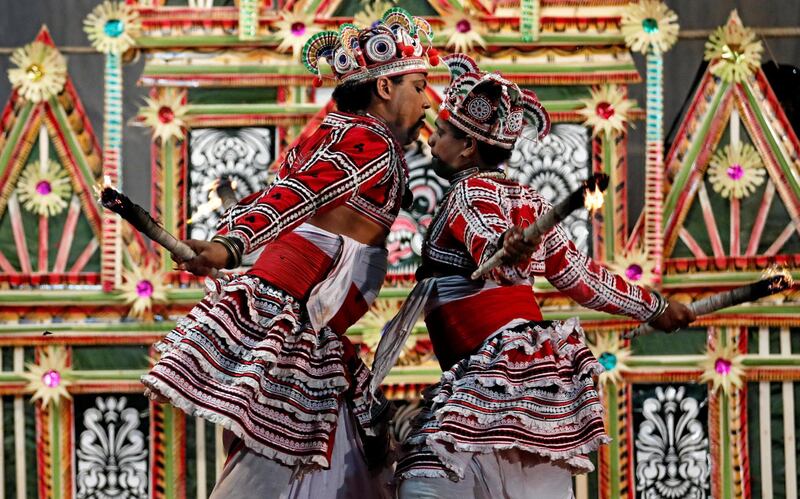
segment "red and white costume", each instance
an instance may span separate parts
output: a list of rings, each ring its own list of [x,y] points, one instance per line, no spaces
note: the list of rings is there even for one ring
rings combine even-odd
[[[343,333],[365,313],[382,285],[386,270],[386,250],[382,247],[371,247],[303,223],[310,216],[344,204],[388,229],[399,210],[407,176],[402,151],[383,122],[373,117],[330,113],[315,134],[289,154],[274,185],[233,207],[222,222],[220,232],[240,241],[248,253],[264,248],[255,265],[245,275],[213,282],[211,291],[158,346],[163,357],[142,380],[149,389],[165,396],[178,408],[226,427],[251,451],[293,468],[305,471],[329,467],[338,420],[345,404],[363,431],[369,434],[371,425],[366,388],[370,374]]]
[[[493,279],[473,281],[468,276],[498,249],[502,234],[514,225],[526,227],[552,207],[538,193],[504,178],[502,173],[476,172],[455,180],[431,226],[423,251],[423,265],[419,277],[434,274],[435,289],[425,307],[425,319],[436,354],[444,371],[440,383],[429,392],[427,404],[405,444],[406,451],[395,472],[401,480],[413,477],[444,477],[463,478],[472,455],[514,449],[532,462],[551,461],[580,474],[593,468],[585,454],[607,441],[602,418],[603,410],[591,377],[603,370],[584,343],[583,331],[576,320],[543,322],[532,289],[532,280],[541,275],[567,295],[586,307],[647,321],[663,311],[663,297],[630,284],[578,251],[560,226],[546,234],[532,257],[513,266],[500,266],[493,271]]]
[[[366,245],[305,223],[312,216],[344,205],[388,230],[397,216],[407,185],[407,170],[402,149],[384,122],[372,116],[331,112],[314,133],[289,152],[273,185],[252,195],[230,209],[219,225],[218,240],[236,258],[263,250],[247,274],[213,282],[209,293],[157,347],[163,356],[143,379],[145,386],[189,414],[203,417],[229,429],[229,458],[212,498],[333,497],[344,487],[356,494],[368,487],[381,495],[366,467],[355,430],[372,435],[374,422],[388,405],[381,395],[368,389],[371,376],[344,332],[367,311],[384,281],[387,264],[386,248]],[[326,61],[339,84],[367,82],[379,77],[427,72],[426,59],[437,64],[429,23],[395,7],[367,30],[344,24],[341,30],[317,33],[304,46],[302,58],[306,67],[321,79],[320,62]]]
[[[570,298],[587,307],[648,322],[664,311],[666,303],[660,295],[627,283],[577,250],[560,225],[544,235],[533,256],[514,265],[497,267],[484,278],[472,280],[470,275],[502,246],[502,235],[513,226],[528,227],[552,207],[537,192],[506,179],[502,173],[471,168],[457,173],[428,231],[422,252],[423,263],[417,275],[422,279],[395,320],[388,324],[376,354],[374,387],[395,357],[419,309],[424,309],[426,325],[443,372],[440,382],[426,392],[425,403],[403,445],[403,454],[395,470],[401,497],[465,498],[526,497],[571,498],[571,473],[589,472],[593,467],[586,455],[610,439],[604,432],[603,411],[592,377],[603,370],[585,344],[584,334],[576,318],[565,321],[543,321],[532,290],[533,279],[541,275]],[[534,94],[495,74],[483,73],[469,57],[457,54],[443,59],[451,71],[452,82],[445,92],[439,118],[480,141],[500,148],[511,149],[526,123],[535,128],[541,138],[549,129],[549,118]]]

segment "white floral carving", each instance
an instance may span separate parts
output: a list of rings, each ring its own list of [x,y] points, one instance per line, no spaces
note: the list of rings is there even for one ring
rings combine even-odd
[[[268,186],[271,180],[269,168],[274,159],[272,129],[268,128],[243,128],[234,130],[212,129],[193,129],[190,135],[190,163],[189,212],[191,216],[191,238],[196,239],[207,239],[216,232],[215,227],[222,209],[205,211],[200,208],[209,202],[209,195],[212,183],[225,178],[236,184],[236,198],[241,199]]]
[[[96,406],[85,411],[83,415],[84,430],[79,437],[79,446],[76,451],[77,459],[77,499],[105,499],[110,498],[133,499],[147,499],[148,473],[148,451],[144,435],[138,428],[141,422],[138,411],[134,408],[126,407],[127,401],[125,397],[97,397],[95,402]]]
[[[645,420],[640,426],[636,439],[636,491],[642,491],[642,497],[649,499],[705,499],[709,492],[710,461],[709,444],[702,425],[697,418],[701,406],[695,398],[685,397],[685,387],[655,387],[656,398],[647,398],[643,405],[643,413]]]
[[[550,133],[541,140],[534,140],[537,132],[531,127],[524,129],[521,139],[517,141],[512,156],[507,165],[508,177],[522,184],[529,186],[538,192],[551,203],[557,203],[563,200],[587,178],[589,173],[589,138],[587,129],[581,125],[569,124],[555,124]],[[567,229],[579,250],[588,251],[589,223],[587,211],[581,208],[566,219],[563,224]]]

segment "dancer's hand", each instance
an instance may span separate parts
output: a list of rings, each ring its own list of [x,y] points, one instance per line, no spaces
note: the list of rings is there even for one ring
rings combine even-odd
[[[530,241],[526,241],[523,236],[523,229],[518,226],[514,226],[506,231],[503,238],[503,248],[505,252],[503,263],[507,265],[514,265],[529,258],[539,245],[540,240]]]
[[[667,332],[674,332],[689,325],[696,320],[696,314],[688,307],[679,302],[669,299],[667,309],[659,317],[648,323],[655,328]]]
[[[176,255],[172,254],[172,259],[177,263],[179,269],[188,271],[198,276],[206,276],[212,274],[215,270],[225,268],[230,256],[227,249],[221,243],[190,239],[182,241],[189,246],[196,254],[195,258],[185,261],[180,261]]]

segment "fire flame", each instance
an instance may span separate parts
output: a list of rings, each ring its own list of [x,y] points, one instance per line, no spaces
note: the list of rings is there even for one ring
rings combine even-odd
[[[191,218],[186,221],[191,224],[194,218],[201,218],[219,209],[222,205],[222,199],[217,195],[216,190],[210,190],[207,202],[200,205],[194,213]]]
[[[216,191],[224,179],[217,178],[205,186],[203,190],[210,191]],[[229,180],[230,186],[233,191],[237,191],[237,180]]]
[[[603,206],[604,202],[604,195],[603,191],[598,186],[594,186],[596,187],[592,190],[587,190],[584,197],[584,205],[586,209],[590,211],[594,211],[599,209]]]
[[[192,223],[192,219],[197,218],[201,218],[223,207],[224,203],[223,199],[218,195],[217,190],[221,182],[221,179],[217,178],[203,187],[203,190],[208,192],[208,201],[200,205],[194,213],[191,218],[187,220],[187,223]],[[236,182],[235,180],[231,182],[231,189],[236,191]]]
[[[773,281],[770,285],[770,289],[776,292],[782,291],[792,286],[794,282],[791,273],[786,269],[777,265],[773,265],[765,270],[762,274],[762,279],[772,279]]]
[[[98,200],[101,198],[102,192],[105,188],[113,188],[110,176],[104,174],[102,183],[98,182],[93,185],[92,188]]]

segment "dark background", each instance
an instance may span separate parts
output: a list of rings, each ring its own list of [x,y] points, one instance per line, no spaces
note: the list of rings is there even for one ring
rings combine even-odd
[[[678,13],[682,36],[678,42],[665,56],[665,135],[669,142],[668,134],[677,120],[703,62],[703,48],[709,31],[725,23],[731,10],[737,8],[745,25],[754,28],[794,28],[790,36],[762,36],[765,43],[764,62],[775,60],[782,64],[800,66],[800,39],[795,32],[800,31],[800,0],[668,0],[667,5]],[[9,58],[13,49],[32,41],[42,25],[47,25],[56,44],[67,57],[69,73],[88,113],[101,145],[102,139],[103,56],[98,53],[76,53],[71,47],[91,48],[82,27],[83,20],[100,0],[0,0],[0,102],[4,105],[12,89],[6,75],[10,64]],[[123,180],[125,190],[135,199],[148,207],[150,190],[149,153],[149,130],[126,125],[123,148]],[[639,123],[631,133],[629,144],[629,182],[632,219],[642,208],[644,123]],[[144,65],[140,59],[124,67],[124,119],[130,120],[142,104],[145,91],[135,85]],[[644,107],[644,83],[631,87],[631,95]],[[797,74],[792,83],[787,83],[787,95],[798,97]],[[644,59],[637,55],[636,62],[641,74],[644,70]]]

